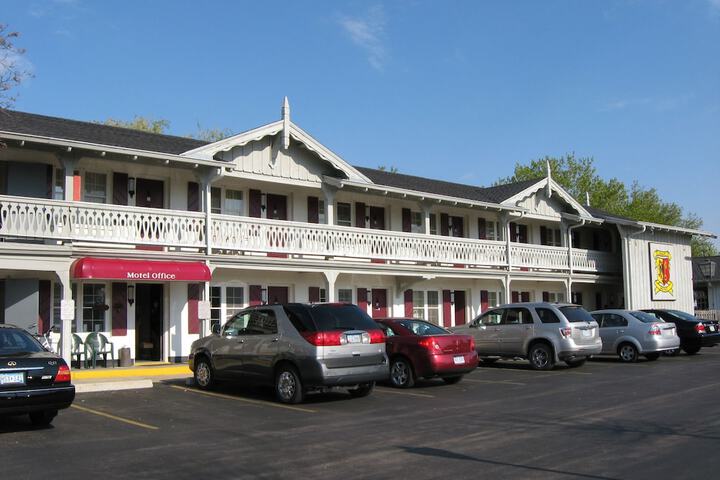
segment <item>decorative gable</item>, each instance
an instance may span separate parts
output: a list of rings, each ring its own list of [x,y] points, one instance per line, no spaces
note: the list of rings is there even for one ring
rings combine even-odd
[[[503,201],[502,204],[509,206],[517,206],[528,210],[534,215],[545,217],[559,218],[564,213],[570,213],[581,217],[591,219],[592,215],[563,188],[556,182],[552,178],[548,177],[539,181],[513,196]]]

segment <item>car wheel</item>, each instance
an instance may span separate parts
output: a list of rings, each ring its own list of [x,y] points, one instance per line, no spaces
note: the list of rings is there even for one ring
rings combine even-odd
[[[57,410],[47,410],[45,411],[39,411],[30,413],[29,416],[31,421],[34,426],[49,426],[57,414]]]
[[[688,356],[689,355],[693,355],[697,354],[700,350],[701,349],[701,345],[697,344],[690,344],[682,347],[682,348]]]
[[[443,380],[446,384],[450,385],[459,383],[463,377],[462,375],[458,376],[448,377],[443,377]]]
[[[645,354],[646,359],[649,361],[656,361],[660,357],[660,353],[655,352],[653,353],[649,353]]]
[[[355,398],[359,398],[367,396],[373,391],[376,382],[369,382],[371,383],[362,384],[355,388],[348,390],[350,395]]]
[[[195,384],[202,390],[211,390],[215,384],[215,375],[209,360],[205,358],[202,358],[197,361],[195,368],[194,375]]]
[[[536,370],[549,370],[553,368],[554,364],[553,352],[549,346],[544,343],[536,343],[529,349],[528,357],[531,367]]]
[[[576,368],[581,366],[584,365],[587,359],[588,358],[584,357],[582,358],[577,358],[570,360],[565,360],[565,363],[571,368]]]
[[[618,354],[620,358],[623,362],[632,363],[638,361],[638,352],[637,348],[633,345],[628,343],[623,343],[618,349]]]
[[[498,358],[480,358],[481,363],[488,365],[492,364],[498,361],[500,359]]]
[[[399,388],[411,388],[415,382],[414,373],[411,364],[404,358],[395,358],[392,362],[390,369],[390,378],[392,386]]]
[[[276,396],[280,402],[294,404],[302,402],[304,394],[300,377],[296,369],[290,365],[283,365],[278,371],[276,377],[275,386]]]

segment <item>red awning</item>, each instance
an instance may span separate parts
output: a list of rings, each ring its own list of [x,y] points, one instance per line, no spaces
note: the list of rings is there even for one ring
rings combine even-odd
[[[169,281],[192,282],[205,282],[211,280],[211,273],[207,265],[201,262],[149,261],[139,260],[96,258],[87,257],[76,260],[70,268],[71,278],[78,279],[117,280],[145,282],[149,281],[164,282]]]

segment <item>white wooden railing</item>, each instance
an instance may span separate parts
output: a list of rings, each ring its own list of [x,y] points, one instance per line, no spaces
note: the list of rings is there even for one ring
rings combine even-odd
[[[507,245],[503,242],[354,228],[221,215],[212,215],[210,227],[210,243],[215,251],[275,253],[448,264],[466,266],[504,267],[508,265]],[[204,213],[39,199],[0,195],[0,236],[47,240],[97,242],[131,245],[153,245],[202,248],[207,246],[205,235],[205,217]],[[511,266],[530,269],[569,270],[567,248],[511,243]],[[619,262],[614,254],[588,250],[572,249],[573,270],[585,272],[616,272]]]

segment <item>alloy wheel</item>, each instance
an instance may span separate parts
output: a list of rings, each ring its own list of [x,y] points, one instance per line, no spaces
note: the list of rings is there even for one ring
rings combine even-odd
[[[278,378],[277,385],[277,389],[279,394],[284,400],[289,401],[294,397],[297,387],[297,382],[295,377],[292,372],[287,371],[283,371]]]
[[[625,344],[621,347],[619,354],[622,360],[626,362],[634,362],[637,358],[637,351],[634,346]]]
[[[547,351],[540,348],[538,348],[533,351],[532,358],[533,363],[537,368],[541,369],[547,366],[549,359]]]
[[[407,385],[410,373],[409,370],[409,366],[403,361],[395,361],[392,366],[391,373],[391,378],[393,383],[398,386],[402,386]]]
[[[195,374],[196,381],[200,387],[207,387],[210,381],[211,375],[209,366],[205,361],[198,363]]]

